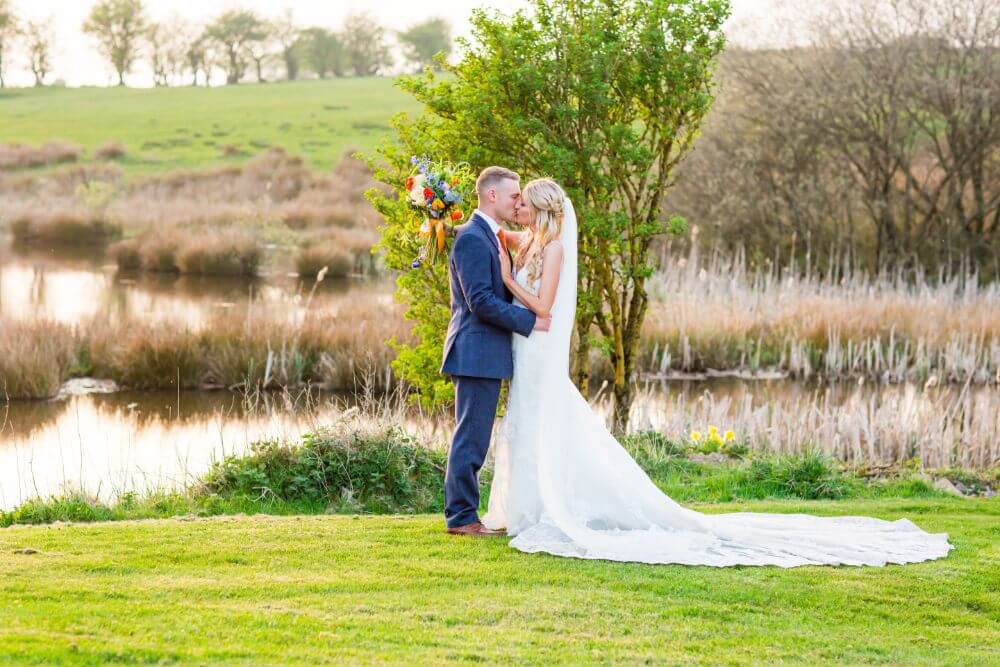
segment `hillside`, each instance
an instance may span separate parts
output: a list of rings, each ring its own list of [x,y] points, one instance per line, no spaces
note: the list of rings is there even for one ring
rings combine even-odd
[[[312,166],[323,170],[338,162],[347,149],[370,149],[389,132],[389,118],[398,111],[418,111],[419,105],[397,88],[391,78],[354,78],[323,81],[303,81],[210,88],[198,87],[138,89],[100,88],[61,88],[0,90],[0,144],[19,143],[34,145],[61,140],[85,149],[83,160],[91,160],[95,149],[109,142],[122,142],[128,153],[121,165],[129,172],[149,172],[241,161],[271,146],[280,146],[307,159]]]

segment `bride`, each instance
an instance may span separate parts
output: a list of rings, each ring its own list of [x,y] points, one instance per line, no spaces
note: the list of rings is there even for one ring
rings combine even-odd
[[[511,546],[523,551],[590,559],[718,566],[747,565],[879,565],[916,562],[943,557],[951,547],[945,534],[927,534],[907,519],[888,521],[863,517],[826,518],[800,514],[739,513],[708,515],[684,508],[662,493],[611,434],[570,380],[568,364],[576,306],[577,266],[577,224],[572,204],[552,179],[535,179],[523,188],[516,221],[528,231],[506,234],[508,246],[518,249],[516,266],[501,252],[505,283],[515,296],[515,304],[552,318],[551,330],[524,336],[513,334],[514,369],[506,413],[498,430],[494,479],[484,524],[491,529],[507,528]]]

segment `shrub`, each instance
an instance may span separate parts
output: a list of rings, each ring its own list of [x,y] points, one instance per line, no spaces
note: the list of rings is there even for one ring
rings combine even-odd
[[[646,470],[651,476],[655,477],[667,466],[686,456],[686,448],[684,443],[670,440],[657,431],[648,430],[627,435],[620,442],[642,468]]]
[[[300,277],[314,277],[326,266],[329,277],[346,277],[355,266],[355,259],[351,253],[339,247],[326,243],[307,246],[300,248],[295,259],[296,269]]]
[[[810,452],[800,456],[775,456],[763,457],[752,460],[749,465],[740,469],[736,479],[750,492],[742,497],[794,497],[808,499],[837,499],[848,495],[853,482],[842,475],[832,459],[818,452]]]
[[[138,241],[138,251],[141,256],[141,265],[144,270],[156,272],[177,273],[179,270],[176,259],[178,244],[178,240],[170,236],[154,235]]]
[[[140,252],[139,245],[135,239],[127,239],[116,242],[108,248],[108,254],[115,262],[119,270],[138,270],[142,268],[142,255]]]
[[[120,160],[127,156],[127,150],[123,143],[119,142],[109,142],[99,147],[95,152],[95,158],[99,160],[108,161]]]
[[[51,397],[56,394],[67,374],[73,360],[75,343],[72,329],[63,324],[47,321],[20,321],[16,320],[0,326],[0,401],[6,398],[18,399]]]
[[[190,274],[256,276],[258,271],[262,255],[261,248],[254,239],[245,236],[229,234],[215,234],[206,236],[198,235],[188,239],[181,243],[176,256],[176,264],[181,273]]]
[[[428,449],[397,429],[379,430],[352,430],[332,428],[305,435],[298,444],[269,441],[256,443],[250,455],[229,457],[214,465],[204,479],[205,491],[225,497],[240,496],[261,499],[273,498],[283,501],[325,502],[331,511],[379,513],[417,513],[442,511],[443,503],[444,454]]]
[[[42,242],[67,244],[85,244],[102,243],[121,235],[121,229],[119,225],[109,222],[103,212],[79,207],[61,207],[25,209],[10,217],[10,229],[15,240],[19,242]]]
[[[0,169],[24,169],[52,165],[76,162],[79,158],[81,151],[78,147],[61,142],[49,142],[36,148],[19,144],[9,144],[0,146]]]

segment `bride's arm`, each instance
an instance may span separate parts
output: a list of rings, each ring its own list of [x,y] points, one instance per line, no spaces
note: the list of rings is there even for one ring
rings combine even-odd
[[[560,276],[563,254],[562,242],[557,240],[549,244],[544,250],[541,282],[537,296],[519,284],[513,276],[509,259],[501,252],[501,261],[503,280],[505,284],[518,299],[540,318],[546,318],[551,316],[551,310],[554,303]]]

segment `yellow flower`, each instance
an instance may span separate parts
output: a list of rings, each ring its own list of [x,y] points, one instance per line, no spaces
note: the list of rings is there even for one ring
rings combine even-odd
[[[445,204],[440,198],[436,198],[433,202],[432,204],[433,208],[437,210],[441,210],[445,208]]]
[[[718,435],[718,431],[717,427],[709,425],[708,429],[708,433],[710,436],[714,436]]]
[[[701,432],[697,431],[692,431],[690,435],[690,439],[695,442],[699,442],[702,440],[702,436]]]
[[[726,442],[731,442],[735,440],[735,433],[731,430],[727,430],[724,437]]]

